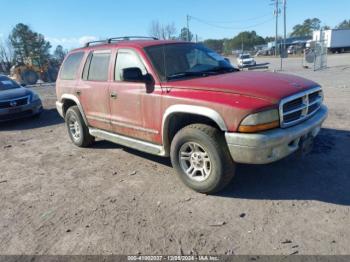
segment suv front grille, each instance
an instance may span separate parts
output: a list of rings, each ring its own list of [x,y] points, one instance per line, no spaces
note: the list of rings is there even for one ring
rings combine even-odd
[[[317,87],[297,94],[286,98],[282,99],[279,107],[281,127],[284,128],[294,125],[305,120],[313,115],[321,106],[323,100],[323,96],[321,88]]]
[[[29,103],[29,96],[25,96],[25,97],[10,99],[11,100],[6,100],[0,101],[0,109],[4,109],[16,107],[25,105]]]

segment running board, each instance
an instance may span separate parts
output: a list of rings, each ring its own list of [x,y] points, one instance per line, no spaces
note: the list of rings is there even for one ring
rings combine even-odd
[[[92,136],[105,140],[122,145],[128,147],[144,152],[146,152],[152,154],[161,156],[165,156],[165,154],[164,147],[162,146],[139,140],[132,138],[109,132],[102,130],[93,128],[89,128],[89,132]]]

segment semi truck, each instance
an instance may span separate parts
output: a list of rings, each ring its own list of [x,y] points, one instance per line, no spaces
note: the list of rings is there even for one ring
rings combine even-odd
[[[328,30],[324,30],[314,31],[313,36],[313,41],[325,41],[326,45],[326,46],[330,52],[335,53],[340,53],[348,51],[350,51],[350,29],[332,29]]]

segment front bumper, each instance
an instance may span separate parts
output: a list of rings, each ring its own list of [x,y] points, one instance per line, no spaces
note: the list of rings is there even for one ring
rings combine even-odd
[[[58,101],[56,101],[56,108],[60,116],[64,118],[63,109],[63,103],[62,103]]]
[[[326,118],[328,114],[328,110],[326,106],[322,106],[314,116],[307,120],[297,125],[284,129],[280,128],[254,134],[234,133],[226,133],[225,136],[231,156],[235,162],[239,163],[260,164],[264,164],[273,162],[283,158],[296,151],[299,147],[300,138],[310,135],[314,137],[317,135],[321,128],[322,123]]]
[[[10,108],[0,109],[0,122],[18,119],[31,116],[36,115],[42,112],[43,108],[41,100],[37,100],[28,104],[12,108]]]
[[[255,61],[252,61],[248,62],[239,62],[239,66],[242,67],[247,67],[256,65],[256,62]]]

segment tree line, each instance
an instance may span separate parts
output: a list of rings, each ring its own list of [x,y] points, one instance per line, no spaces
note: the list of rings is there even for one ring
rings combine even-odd
[[[22,23],[18,23],[12,30],[7,39],[0,42],[0,61],[1,65],[0,69],[4,71],[9,71],[10,67],[13,65],[30,64],[34,64],[40,67],[46,64],[57,65],[61,64],[67,52],[61,45],[57,46],[51,55],[50,50],[52,47],[49,41],[45,40],[45,37],[41,34],[32,30],[29,26]]]
[[[49,41],[45,40],[45,37],[41,34],[32,30],[29,26],[19,22],[12,30],[7,39],[0,42],[0,70],[8,71],[11,66],[15,64],[23,64],[34,61],[38,66],[48,63],[59,65],[63,60],[67,52],[61,45],[57,46],[51,55],[50,51],[52,47]],[[269,42],[274,40],[274,37],[264,37],[259,35],[254,31],[245,31],[240,33],[232,38],[216,39],[207,39],[202,42],[210,48],[215,50],[220,53],[230,54],[233,50],[244,49],[249,50],[254,48],[254,46],[267,44]],[[152,21],[149,28],[149,35],[161,39],[165,39],[190,41],[194,41],[194,34],[186,27],[182,27],[179,34],[174,23],[167,24],[163,24],[158,21]],[[293,37],[312,36],[313,30],[328,29],[331,27],[322,24],[321,20],[317,18],[308,18],[303,21],[303,23],[295,25],[289,35]],[[350,29],[350,19],[341,22],[334,28],[338,29]]]
[[[267,43],[275,40],[275,37],[264,37],[260,36],[254,31],[246,31],[240,33],[234,37],[230,39],[208,39],[204,41],[204,44],[220,53],[229,54],[234,50],[243,49],[242,46],[246,50],[250,50],[254,48],[254,46],[267,44]],[[324,30],[331,29],[329,26],[325,25],[322,26],[321,20],[317,18],[308,18],[303,21],[303,23],[295,25],[292,29],[292,31],[288,36],[295,37],[312,37],[313,31],[322,29]],[[350,20],[344,20],[335,27],[335,29],[350,29]]]
[[[156,20],[155,20],[151,22],[149,29],[149,35],[158,39],[165,40],[175,40],[192,41],[194,37],[193,33],[186,27],[181,28],[180,32],[181,33],[177,34],[177,30],[175,24],[173,23],[167,24],[163,24]]]
[[[246,50],[251,50],[258,45],[264,45],[275,40],[275,37],[264,37],[257,34],[256,31],[243,31],[232,38],[214,39],[207,39],[203,41],[203,44],[212,49],[220,53],[229,54],[234,50],[240,50],[244,48]],[[177,31],[174,23],[168,24],[162,24],[157,21],[152,21],[149,30],[149,35],[161,39],[176,39],[193,41],[193,33],[188,30],[187,27],[183,27],[180,31],[179,35],[177,35]],[[312,37],[313,31],[323,29],[323,30],[332,29],[326,25],[322,25],[321,19],[315,18],[308,18],[303,21],[303,23],[295,25],[292,29],[292,31],[288,36],[295,37],[303,37],[307,36]],[[350,29],[350,20],[344,20],[335,27],[335,29]]]

